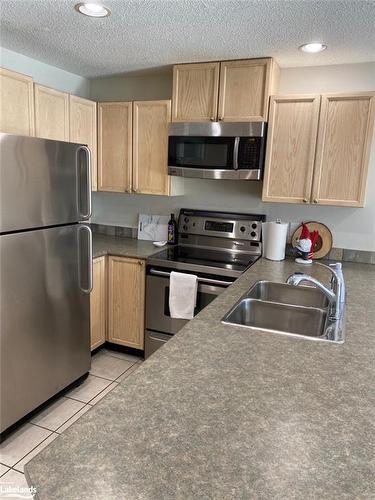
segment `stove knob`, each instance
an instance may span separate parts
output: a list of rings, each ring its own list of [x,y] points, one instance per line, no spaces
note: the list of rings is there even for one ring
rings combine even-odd
[[[184,219],[185,224],[186,223],[190,222],[189,221],[189,220],[186,216]]]
[[[241,232],[245,232],[246,231],[246,227],[245,226],[241,226],[240,229]]]
[[[183,230],[186,231],[188,230],[188,226],[187,225],[183,225]]]
[[[251,237],[254,237],[252,238],[256,237],[256,232],[254,231],[251,232]]]
[[[255,223],[253,223],[252,226],[253,229],[256,229],[257,228],[257,224]]]

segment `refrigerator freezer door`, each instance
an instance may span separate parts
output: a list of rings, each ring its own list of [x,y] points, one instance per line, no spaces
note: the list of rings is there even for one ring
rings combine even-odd
[[[0,301],[0,373],[1,377],[0,404],[0,433],[4,430],[71,383],[90,370],[90,292],[91,282],[90,241],[90,228],[81,224],[71,225],[4,235],[0,235],[0,266],[1,278]]]
[[[68,224],[89,218],[91,214],[90,171],[90,150],[85,146],[71,143],[28,137],[0,134],[0,233],[17,231],[61,224]]]

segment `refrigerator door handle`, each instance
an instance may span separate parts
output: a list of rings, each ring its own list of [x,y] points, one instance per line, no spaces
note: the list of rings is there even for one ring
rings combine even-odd
[[[91,215],[92,211],[91,194],[91,154],[90,149],[86,146],[81,145],[77,149],[76,157],[77,159],[78,185],[78,197],[77,204],[79,213],[82,219],[88,219]],[[80,159],[82,150],[84,152],[86,160],[85,165],[85,181],[83,186],[82,184],[82,175],[81,168],[82,164]],[[87,211],[82,211],[82,202],[85,197],[85,207]]]
[[[93,273],[92,238],[92,234],[91,230],[87,225],[79,224],[78,227],[78,266],[79,284],[80,288],[83,292],[88,294],[92,291],[93,285]]]

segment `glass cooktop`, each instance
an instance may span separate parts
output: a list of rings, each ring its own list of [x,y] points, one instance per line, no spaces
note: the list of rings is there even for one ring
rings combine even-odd
[[[233,252],[229,250],[223,250],[177,245],[168,248],[152,256],[152,260],[183,263],[191,264],[195,265],[212,267],[216,268],[242,272],[259,258],[259,255],[252,255],[244,253]]]

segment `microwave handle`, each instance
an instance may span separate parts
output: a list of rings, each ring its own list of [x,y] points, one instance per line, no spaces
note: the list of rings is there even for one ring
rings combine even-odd
[[[240,137],[235,137],[234,143],[233,156],[233,169],[236,170],[238,169],[238,157],[239,149]]]

